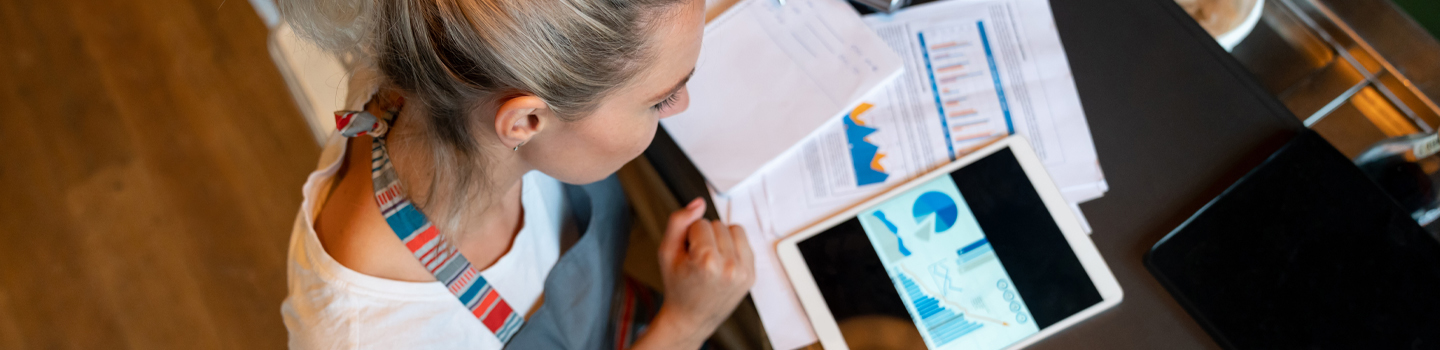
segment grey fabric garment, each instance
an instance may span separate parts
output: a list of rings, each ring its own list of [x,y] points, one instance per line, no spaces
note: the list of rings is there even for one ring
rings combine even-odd
[[[562,255],[550,272],[544,284],[544,301],[507,345],[506,349],[614,349],[614,329],[611,323],[612,301],[618,283],[621,283],[623,261],[628,244],[631,215],[630,208],[617,177],[613,175],[604,180],[584,186],[565,185],[565,192],[571,203],[578,230],[582,235],[576,243]]]

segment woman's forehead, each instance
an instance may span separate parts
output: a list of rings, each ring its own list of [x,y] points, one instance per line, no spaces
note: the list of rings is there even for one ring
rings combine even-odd
[[[628,90],[639,98],[647,99],[659,95],[666,95],[673,90],[676,84],[683,82],[693,70],[698,56],[703,33],[703,1],[693,0],[676,11],[664,11],[648,34],[650,42],[649,48],[652,52],[648,58],[649,62],[642,67]]]

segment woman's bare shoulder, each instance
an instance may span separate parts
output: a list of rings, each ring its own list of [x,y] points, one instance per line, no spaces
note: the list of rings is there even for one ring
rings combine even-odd
[[[368,144],[361,148],[358,140],[351,140],[345,166],[340,171],[337,185],[324,203],[315,221],[315,230],[320,243],[328,254],[343,266],[360,273],[379,278],[411,282],[433,282],[434,278],[398,239],[384,220],[372,197],[373,191],[367,167],[352,167],[348,164],[364,164],[364,158],[369,152],[356,152],[357,149],[369,150]]]

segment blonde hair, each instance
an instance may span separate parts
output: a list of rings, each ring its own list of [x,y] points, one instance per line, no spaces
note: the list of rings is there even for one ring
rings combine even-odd
[[[488,184],[480,182],[486,158],[472,134],[475,123],[467,113],[477,106],[520,94],[534,94],[565,120],[572,120],[587,115],[606,94],[625,84],[651,55],[646,42],[650,18],[684,0],[278,0],[282,14],[302,36],[333,52],[354,57],[377,68],[386,84],[409,94],[408,103],[420,103],[426,115],[419,118],[427,134],[422,137],[434,154],[435,170],[426,202],[435,202],[436,193],[449,193],[450,203],[442,203],[450,226],[457,225],[456,214]],[[420,203],[423,209],[437,203]]]

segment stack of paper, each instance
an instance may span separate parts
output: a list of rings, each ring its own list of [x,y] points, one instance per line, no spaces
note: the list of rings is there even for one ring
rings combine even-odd
[[[849,5],[840,0],[792,0],[783,6],[773,0],[745,0],[736,4],[725,13],[707,23],[700,59],[689,85],[691,104],[687,111],[662,121],[663,126],[716,190],[723,192],[744,181],[821,128],[824,124],[860,102],[862,98],[898,76],[901,70],[900,58],[867,26]]]
[[[841,108],[842,114],[802,123],[773,119],[765,108],[752,108],[730,94],[763,89],[767,81],[790,74],[815,74],[802,67],[775,68],[774,57],[756,57],[748,64],[717,70],[702,59],[702,68],[736,74],[730,81],[692,90],[693,95],[720,94],[711,104],[691,105],[696,114],[735,111],[707,120],[664,124],[712,184],[717,205],[724,220],[745,227],[756,254],[757,280],[751,293],[773,346],[780,350],[813,344],[815,336],[774,254],[774,242],[994,140],[1012,134],[1023,135],[1031,142],[1067,200],[1074,204],[1101,197],[1107,188],[1047,0],[953,0],[917,6],[894,14],[868,17],[864,21],[904,63],[901,77],[853,103],[812,104],[814,109]],[[795,128],[814,124],[808,129],[788,130],[780,145],[804,133],[799,143],[785,150],[751,154],[748,148],[722,146],[726,141],[741,140],[708,133],[701,125],[732,133],[777,132],[773,128]],[[708,27],[703,57],[749,57],[755,45],[729,41],[738,39],[711,35]],[[820,99],[843,100],[810,90],[777,95],[748,97],[763,101]],[[724,25],[750,26],[758,35],[778,32],[762,25],[735,21]],[[722,124],[734,120],[757,123],[724,129]],[[742,69],[769,69],[762,75],[745,75]],[[758,1],[749,1],[750,7],[731,10],[757,12]]]

